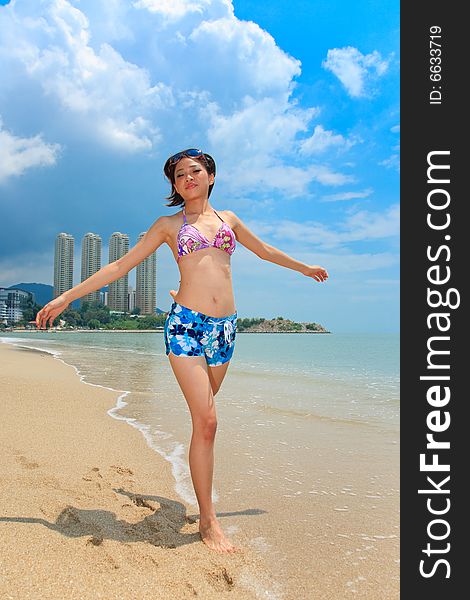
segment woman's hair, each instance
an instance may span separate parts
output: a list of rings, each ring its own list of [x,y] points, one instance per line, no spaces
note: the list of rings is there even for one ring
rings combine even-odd
[[[166,199],[171,201],[165,206],[179,206],[184,205],[185,202],[181,195],[177,192],[174,186],[175,180],[175,171],[177,163],[176,163],[163,170],[167,179],[168,179],[172,186],[172,190],[170,195]],[[200,156],[188,156],[188,158],[199,161],[208,173],[209,174],[216,174],[216,167],[214,159],[209,154],[205,153]],[[214,184],[209,184],[208,197],[210,197]],[[185,158],[184,154],[181,158]]]

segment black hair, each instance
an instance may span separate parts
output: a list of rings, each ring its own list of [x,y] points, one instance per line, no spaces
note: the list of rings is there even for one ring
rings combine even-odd
[[[171,201],[165,206],[179,206],[184,205],[185,201],[182,197],[176,190],[174,186],[175,180],[175,170],[177,163],[167,166],[165,162],[164,172],[166,177],[172,186],[172,190],[170,195],[166,199]],[[204,153],[200,156],[188,156],[188,158],[199,161],[205,168],[209,175],[213,173],[214,177],[216,173],[216,165],[214,159],[208,153]],[[208,197],[210,197],[214,183],[209,184]],[[182,158],[186,157],[183,152]]]

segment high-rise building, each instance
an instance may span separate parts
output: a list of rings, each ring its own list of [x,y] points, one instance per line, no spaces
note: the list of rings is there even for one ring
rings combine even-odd
[[[128,305],[128,276],[127,272],[124,276],[109,284],[108,289],[108,302],[107,304],[110,310],[114,310],[127,312],[129,310]],[[114,232],[110,238],[109,247],[109,263],[114,262],[129,252],[129,238],[127,234],[123,234],[119,232]]]
[[[74,245],[74,239],[72,235],[65,233],[59,233],[56,239],[55,245],[54,266],[54,283],[53,298],[55,298],[73,287],[73,267]]]
[[[136,306],[136,292],[130,284],[128,287],[128,302],[129,312],[132,312]]]
[[[98,235],[93,233],[87,233],[82,240],[81,283],[98,271],[101,267],[102,238]],[[100,290],[97,290],[82,297],[80,300],[81,305],[86,302],[100,302]]]
[[[23,319],[23,310],[28,306],[28,301],[32,304],[36,298],[33,293],[17,288],[8,288],[0,287],[0,323],[7,324],[13,324]]]
[[[136,268],[136,305],[140,310],[140,314],[154,315],[157,306],[156,289],[156,250],[140,263]],[[139,234],[138,242],[144,237],[145,232]]]

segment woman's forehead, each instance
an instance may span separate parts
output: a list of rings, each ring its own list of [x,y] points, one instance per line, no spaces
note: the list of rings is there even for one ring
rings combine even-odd
[[[188,157],[185,157],[178,161],[178,162],[175,167],[175,173],[186,168],[193,166],[200,166],[200,162]]]

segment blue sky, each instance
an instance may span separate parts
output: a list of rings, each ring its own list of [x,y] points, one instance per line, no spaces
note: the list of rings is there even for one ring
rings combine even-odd
[[[232,209],[257,236],[299,260],[327,268],[331,278],[322,285],[294,271],[261,260],[239,244],[231,260],[236,304],[240,316],[284,317],[304,321],[316,321],[337,332],[399,331],[399,2],[290,0],[264,2],[257,0],[73,0],[13,0],[0,8],[0,199],[3,226],[0,241],[0,285],[7,286],[22,281],[52,284],[54,239],[60,231],[74,235],[76,252],[74,283],[79,283],[81,238],[92,231],[103,238],[103,264],[107,263],[108,239],[115,230],[129,234],[131,247],[159,216],[176,212],[164,205],[169,189],[161,171],[167,155],[186,147],[202,147],[216,158],[218,174],[210,203],[218,210]],[[179,274],[170,249],[163,245],[158,251],[157,306],[166,311],[172,302],[167,290],[178,288]]]

